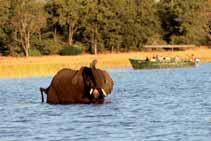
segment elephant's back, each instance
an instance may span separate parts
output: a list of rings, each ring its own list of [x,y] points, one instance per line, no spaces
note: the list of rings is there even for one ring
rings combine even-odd
[[[72,80],[75,75],[78,71],[73,70],[69,69],[63,69],[61,70],[57,73],[53,79],[51,86],[56,92],[59,97],[60,97],[59,99],[60,103],[64,103],[68,100],[69,103],[71,101],[69,100],[74,100],[73,90],[74,92],[75,90],[75,88],[73,84],[72,85]]]
[[[77,70],[73,70],[68,68],[63,68],[65,69],[60,69],[62,70],[58,71],[54,78],[55,79],[65,79],[72,78],[74,75],[75,74],[77,73]]]
[[[68,69],[69,68],[65,68],[61,70],[57,72],[57,73],[54,77],[52,83],[53,86],[56,87],[61,86],[65,86],[69,83],[70,84],[72,79],[77,72],[76,70]]]

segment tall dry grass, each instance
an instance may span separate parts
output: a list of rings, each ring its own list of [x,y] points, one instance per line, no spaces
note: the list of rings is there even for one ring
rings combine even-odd
[[[109,54],[91,55],[69,56],[54,56],[32,57],[25,58],[5,57],[0,57],[0,78],[15,78],[24,77],[41,76],[45,76],[54,75],[59,69],[63,68],[67,68],[78,69],[82,66],[89,66],[89,64],[93,59],[97,59],[98,61],[97,67],[105,69],[112,68],[125,68],[130,67],[129,58],[134,58],[145,59],[146,56],[151,57],[155,55],[166,56],[172,57],[179,56],[180,58],[184,58],[189,59],[192,55],[193,53],[196,57],[200,58],[201,62],[204,63],[211,62],[211,49],[205,48],[197,48],[199,49],[194,49],[183,51],[177,51],[171,52],[173,51],[163,52],[154,51],[152,52],[133,52],[127,53]]]

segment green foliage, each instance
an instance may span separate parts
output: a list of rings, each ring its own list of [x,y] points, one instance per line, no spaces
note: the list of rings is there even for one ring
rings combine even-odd
[[[42,55],[40,51],[38,49],[34,48],[30,48],[29,51],[29,55],[32,56],[41,56]]]
[[[28,0],[13,0],[11,3],[11,11],[12,15],[10,20],[11,26],[14,32],[15,32],[15,36],[13,37],[15,41],[20,42],[22,48],[26,57],[27,56],[29,55],[29,50],[31,46],[30,43],[32,34],[35,33],[40,33],[41,28],[45,25],[45,19],[44,12],[43,3],[39,2],[40,1]]]
[[[78,55],[82,54],[83,50],[83,45],[82,47],[80,43],[80,45],[78,44],[73,44],[72,46],[68,46],[68,45],[63,47],[60,51],[60,55]]]
[[[7,33],[2,29],[4,28],[0,28],[0,43],[4,45],[7,41],[8,40],[8,36]]]
[[[160,7],[160,10],[159,10],[161,22],[164,33],[163,37],[168,43],[175,44],[199,44],[203,43],[201,41],[205,39],[208,34],[208,31],[207,22],[208,24],[206,12],[205,10],[207,5],[207,0],[200,0],[202,1],[196,0],[189,1],[173,0],[161,0],[159,7]]]
[[[8,22],[10,13],[9,10],[10,6],[9,8],[10,2],[9,0],[0,0],[0,27],[2,27]]]
[[[0,55],[7,55],[9,52],[7,45],[9,41],[10,32],[9,31],[9,22],[8,24],[10,14],[9,9],[10,2],[9,1],[1,0],[0,1]]]
[[[186,0],[162,0],[155,2],[155,0],[50,0],[46,1],[34,0],[0,0],[0,54],[18,56],[27,55],[49,55],[53,54],[72,55],[79,54],[82,52],[94,53],[95,54],[108,51],[113,52],[136,50],[141,49],[146,44],[205,44],[211,40],[211,25],[208,21],[206,16],[207,0],[194,0],[190,1]]]
[[[63,45],[61,42],[56,42],[52,39],[43,39],[41,40],[37,38],[36,37],[35,35],[32,39],[32,45],[34,49],[38,51],[43,55],[53,55],[58,54]]]
[[[44,47],[42,49],[42,53],[45,55],[58,54],[62,47],[62,44],[58,42],[56,42],[53,40],[45,40],[44,42],[43,40]]]
[[[14,41],[12,42],[9,44],[8,43],[9,49],[7,53],[6,51],[6,55],[12,56],[15,57],[20,57],[24,56],[24,53],[21,47],[20,48],[21,45],[17,42]]]
[[[106,9],[103,4],[103,1],[94,0],[92,1],[87,1],[87,3],[83,6],[84,8],[84,14],[86,15],[82,20],[82,25],[84,28],[85,29],[84,34],[85,38],[88,39],[88,43],[91,48],[89,49],[91,53],[96,54],[97,54],[98,49],[98,45],[101,40],[102,42],[102,36],[101,32],[105,23],[106,17],[105,19]]]

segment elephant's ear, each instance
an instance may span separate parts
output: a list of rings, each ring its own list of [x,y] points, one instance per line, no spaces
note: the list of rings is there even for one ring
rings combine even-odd
[[[79,85],[83,84],[83,75],[82,74],[84,70],[84,66],[83,68],[82,66],[78,72],[77,71],[72,80],[72,84],[75,85]]]
[[[103,76],[104,80],[104,83],[107,85],[108,84],[110,80],[110,76],[109,76],[108,72],[107,72],[103,70],[102,71]]]
[[[104,83],[106,92],[109,94],[110,94],[113,88],[113,81],[109,74],[107,73],[109,72],[103,71],[102,71],[104,79]]]

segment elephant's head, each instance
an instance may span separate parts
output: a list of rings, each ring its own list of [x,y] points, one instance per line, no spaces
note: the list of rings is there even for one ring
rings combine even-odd
[[[73,79],[73,83],[74,83],[83,87],[84,94],[92,103],[96,103],[103,102],[104,98],[110,94],[113,88],[113,81],[107,72],[103,70],[99,69],[98,70],[95,66],[96,62],[95,64],[91,63],[93,64],[89,67],[82,67]],[[94,60],[93,62],[95,62]]]

